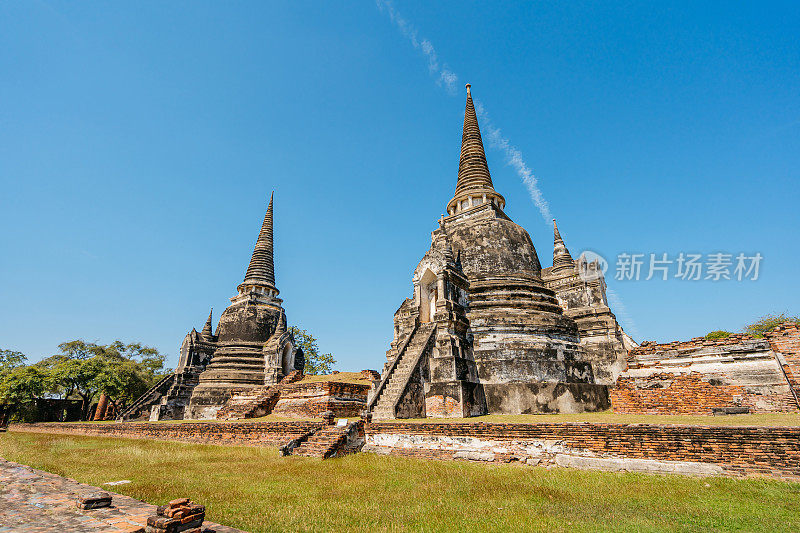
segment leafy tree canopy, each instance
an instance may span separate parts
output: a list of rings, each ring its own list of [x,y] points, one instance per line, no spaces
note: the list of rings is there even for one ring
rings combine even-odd
[[[77,340],[59,344],[60,352],[38,363],[53,376],[50,392],[56,393],[65,398],[76,395],[84,401],[84,409],[88,409],[93,399],[100,393],[105,393],[115,406],[125,405],[137,398],[163,376],[162,370],[165,356],[156,349],[137,343],[126,344],[118,340],[106,345],[91,343],[81,340]]]
[[[19,404],[29,402],[34,398],[42,396],[52,384],[51,375],[40,367],[32,366],[18,366],[4,373],[0,381],[0,403],[5,404]]]
[[[332,367],[336,364],[336,360],[331,353],[320,353],[317,343],[317,339],[310,333],[303,329],[294,326],[289,329],[293,335],[295,341],[295,345],[302,349],[305,359],[305,366],[304,373],[308,375],[315,375],[328,374],[332,372]]]
[[[9,404],[18,402],[22,399],[27,400],[43,392],[44,379],[35,372],[28,371],[29,367],[24,364],[27,358],[22,352],[4,349],[0,349],[0,404]]]
[[[706,339],[714,340],[726,338],[733,334],[732,332],[723,330],[718,330],[707,333],[705,336]]]
[[[18,367],[23,366],[27,358],[22,352],[14,351],[12,350],[0,349],[0,377],[6,372]]]

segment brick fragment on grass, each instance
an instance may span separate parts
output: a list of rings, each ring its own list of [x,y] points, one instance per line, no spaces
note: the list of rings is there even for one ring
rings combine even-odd
[[[196,504],[187,498],[174,499],[165,506],[159,506],[156,510],[156,514],[152,515],[147,518],[147,533],[180,533],[201,527],[205,518],[205,506]]]
[[[112,501],[112,496],[108,493],[103,491],[97,492],[85,493],[78,498],[76,504],[79,509],[84,510],[98,509],[110,506]]]

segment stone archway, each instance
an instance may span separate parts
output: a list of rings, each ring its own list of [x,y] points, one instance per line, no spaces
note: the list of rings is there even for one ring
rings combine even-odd
[[[428,268],[421,278],[419,284],[420,306],[419,310],[421,323],[433,322],[438,296],[437,276]]]
[[[286,342],[282,350],[281,355],[281,365],[284,376],[289,374],[295,370],[294,365],[294,351],[293,346],[291,342]]]

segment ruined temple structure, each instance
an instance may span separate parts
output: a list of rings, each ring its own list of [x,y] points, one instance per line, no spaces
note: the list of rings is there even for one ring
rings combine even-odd
[[[495,190],[489,172],[469,85],[467,97],[456,191],[432,235],[432,244],[413,273],[414,296],[405,300],[394,315],[394,336],[380,380],[367,403],[374,418],[463,417],[483,414],[593,411],[609,408],[608,388],[624,368],[628,339],[606,303],[604,278],[596,263],[573,259],[555,227],[554,266],[543,270],[529,234],[505,214],[506,199]]]
[[[148,417],[152,420],[167,419],[212,419],[233,393],[277,383],[284,377],[296,370],[302,371],[304,367],[303,351],[295,346],[292,334],[288,331],[285,313],[275,282],[273,248],[273,198],[271,197],[244,280],[237,288],[237,293],[223,313],[214,333],[211,314],[201,332],[193,328],[186,336],[181,346],[178,366],[175,372],[158,383],[121,414],[122,419]]]
[[[622,329],[608,305],[604,275],[597,259],[590,261],[583,255],[576,260],[572,257],[561,236],[554,219],[554,236],[553,266],[542,269],[541,276],[546,288],[553,291],[566,316],[574,320],[578,328],[580,343],[592,365],[595,382],[612,386],[621,372],[625,370],[626,354],[637,345]]]
[[[611,395],[612,407],[616,413],[657,414],[698,414],[702,415],[779,412],[794,412],[800,408],[800,329],[797,324],[789,323],[778,326],[761,338],[739,333],[720,339],[695,338],[687,341],[660,344],[645,342],[628,353],[628,369],[620,375]]]

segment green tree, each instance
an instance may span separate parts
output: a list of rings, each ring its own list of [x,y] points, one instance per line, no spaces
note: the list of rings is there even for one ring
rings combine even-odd
[[[765,333],[769,332],[777,326],[784,323],[791,322],[798,324],[800,324],[800,317],[796,316],[789,316],[783,313],[776,315],[765,315],[752,324],[745,326],[744,332],[754,336],[755,337],[763,337]]]
[[[143,394],[153,383],[149,373],[142,368],[141,363],[130,360],[115,361],[111,360],[106,360],[104,365],[95,378],[93,384],[97,391],[105,393],[115,408],[119,411]]]
[[[4,427],[12,416],[16,417],[19,413],[34,412],[31,408],[35,399],[43,394],[49,386],[49,374],[43,369],[33,366],[25,366],[26,356],[22,352],[0,349],[0,427]]]
[[[32,401],[38,391],[35,387],[44,382],[24,373],[26,357],[22,352],[4,349],[0,349],[0,428],[7,424],[8,416],[19,410],[21,404],[26,404]]]
[[[9,371],[5,374],[0,382],[0,402],[7,404],[26,404],[43,395],[51,384],[50,382],[51,376],[45,369],[35,365],[19,366]]]
[[[705,335],[705,339],[716,340],[726,338],[733,334],[732,332],[724,330],[715,330]]]
[[[320,353],[317,343],[317,339],[310,333],[303,329],[294,326],[289,329],[294,338],[296,346],[302,349],[305,359],[305,364],[304,373],[308,375],[319,375],[331,373],[333,365],[335,365],[336,361],[331,353]]]
[[[36,417],[35,400],[43,395],[51,385],[51,374],[44,369],[36,365],[21,365],[5,372],[0,379],[0,427],[6,426],[10,418],[16,418],[28,421],[35,421]]]
[[[24,366],[27,357],[21,352],[10,350],[0,349],[0,377],[6,372],[21,366]]]
[[[84,419],[87,415],[93,399],[98,392],[96,380],[106,363],[104,359],[98,356],[87,358],[71,358],[67,355],[59,354],[44,360],[39,364],[44,368],[54,377],[49,391],[58,394],[65,398],[77,396],[82,400],[82,410]]]
[[[82,340],[76,340],[59,344],[60,353],[40,362],[54,377],[51,391],[64,397],[77,396],[83,401],[83,417],[88,416],[93,399],[100,393],[105,392],[115,407],[119,409],[140,395],[163,376],[162,370],[165,357],[156,349],[137,343],[126,344],[118,340],[106,345],[86,342]]]

